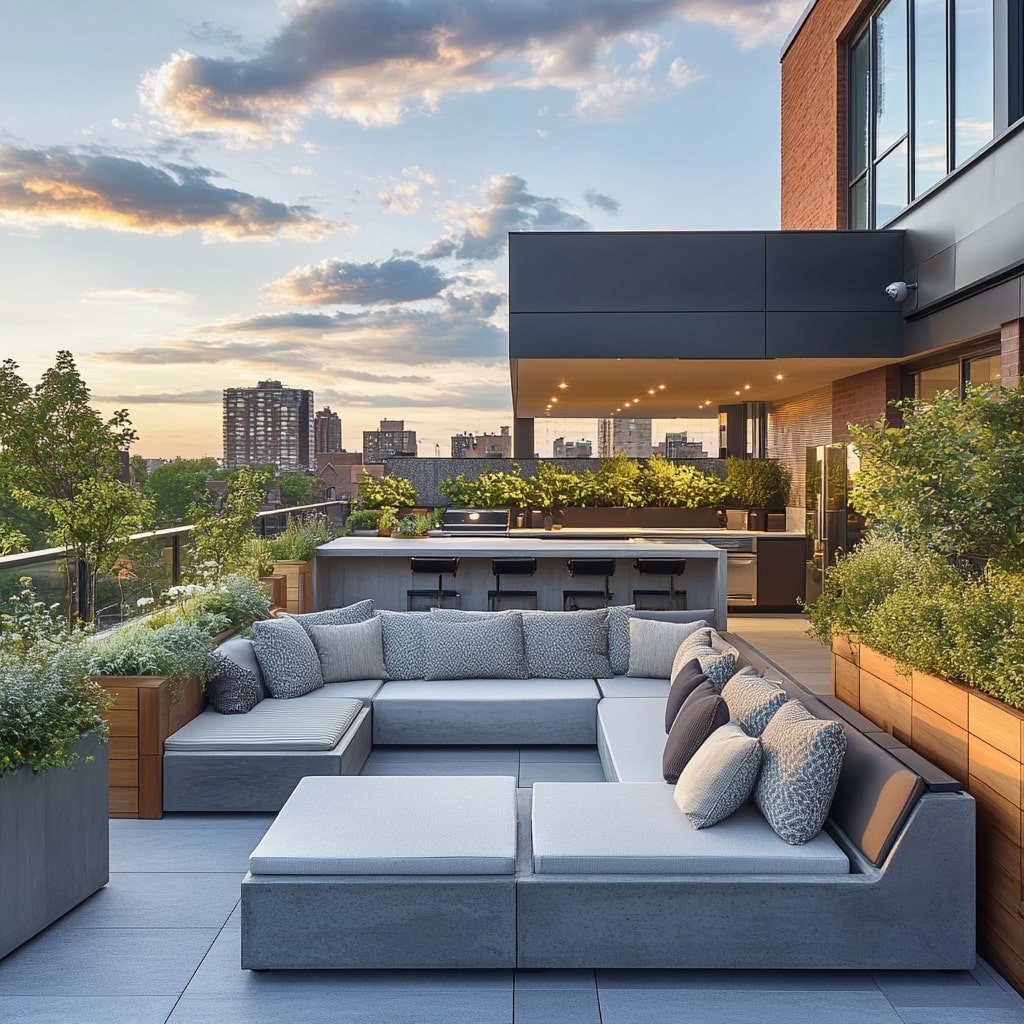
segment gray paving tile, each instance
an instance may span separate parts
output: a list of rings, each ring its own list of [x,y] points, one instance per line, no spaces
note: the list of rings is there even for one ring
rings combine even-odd
[[[249,856],[273,821],[273,815],[253,816],[214,816],[224,824],[217,828],[217,820],[197,821],[192,818],[177,820],[170,818],[152,821],[118,821],[111,831],[110,870],[114,872],[226,872],[245,873]]]
[[[514,746],[452,746],[381,746],[375,747],[368,760],[384,760],[416,766],[448,760],[500,763],[510,760],[519,760],[519,748]]]
[[[557,762],[573,762],[600,763],[600,757],[596,747],[592,746],[525,746],[520,749],[520,763],[552,761]]]
[[[409,765],[368,760],[360,774],[366,776],[400,776],[413,774],[427,776],[516,776],[519,768],[518,760],[502,762],[476,761],[459,761],[446,759],[433,762],[424,762],[418,771],[410,771]]]
[[[239,996],[194,995],[185,993],[168,1019],[168,1024],[280,1024],[287,1022],[306,1024],[465,1024],[512,1024],[513,1017],[511,988],[505,992],[467,990],[456,985],[430,989],[382,985],[376,987],[342,992],[325,986],[311,992],[279,991],[251,991]]]
[[[63,917],[54,928],[220,928],[240,899],[241,874],[236,872],[200,874],[187,872],[147,873],[111,873],[109,884]]]
[[[899,1009],[906,1007],[963,1007],[967,1008],[1006,1007],[1024,1010],[1024,1003],[1016,993],[994,983],[990,974],[967,971],[933,972],[902,972],[873,972],[873,977],[880,991]]]
[[[0,961],[0,996],[153,996],[176,995],[182,992],[218,933],[212,929],[115,929],[69,929],[45,932]]]
[[[602,765],[583,762],[560,763],[556,762],[534,762],[521,764],[519,772],[519,787],[530,787],[537,781],[572,782],[606,782]]]
[[[607,989],[599,987],[599,999],[602,1024],[679,1024],[683,1021],[698,1021],[702,1024],[733,1024],[753,1020],[760,1024],[863,1024],[904,1024],[900,1016],[879,992],[846,992],[825,994],[821,991],[734,991],[726,989],[689,989],[683,992],[671,989]]]
[[[602,1020],[596,990],[548,988],[521,988],[516,986],[514,1002],[514,1024],[593,1024],[601,1024]]]
[[[59,1021],[77,1024],[164,1024],[176,1001],[174,996],[150,997],[68,996],[0,997],[0,1020],[22,1024],[52,1024]]]
[[[1018,1008],[1004,1008],[988,1006],[980,1009],[961,1007],[901,1007],[898,1011],[904,1024],[1024,1024],[1024,1012]]]
[[[517,992],[522,989],[545,989],[549,988],[570,989],[596,989],[596,978],[594,970],[556,969],[518,969],[515,973],[515,984]]]
[[[595,973],[599,990],[656,990],[669,991],[716,990],[746,992],[778,991],[819,992],[861,992],[878,993],[878,988],[870,972],[861,971],[735,970],[599,970]]]

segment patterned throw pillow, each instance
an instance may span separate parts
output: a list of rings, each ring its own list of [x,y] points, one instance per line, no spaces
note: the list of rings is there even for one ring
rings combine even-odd
[[[707,680],[707,676],[701,671],[699,661],[695,658],[678,667],[673,675],[666,703],[665,730],[668,733],[685,700],[696,687]]]
[[[739,721],[750,736],[759,737],[773,716],[788,699],[788,695],[778,684],[752,674],[740,673],[732,676],[722,691],[722,695],[728,705],[731,717]]]
[[[566,612],[529,611],[522,614],[528,676],[538,678],[583,679],[609,678],[614,675],[608,657],[608,627],[605,609]]]
[[[467,618],[462,620],[430,613],[422,624],[424,643],[424,678],[428,680],[475,678],[523,678],[526,673],[522,621],[519,612],[503,612],[484,619]]]
[[[629,624],[636,605],[612,605],[607,610],[608,636],[608,649],[609,661],[614,675],[625,675],[629,667],[630,639]]]
[[[696,657],[701,669],[707,676],[715,690],[720,693],[735,671],[735,660],[733,654],[719,654],[712,652],[698,652]]]
[[[324,683],[371,679],[384,679],[386,675],[383,653],[381,619],[371,618],[362,622],[346,625],[308,625],[307,629],[319,656]]]
[[[762,734],[763,758],[761,773],[754,791],[754,800],[775,832],[789,844],[798,845],[808,842],[821,830],[830,809],[846,750],[846,737],[839,722],[817,719],[797,700],[790,700],[776,712]]]
[[[729,722],[728,709],[723,699],[707,681],[697,686],[684,702],[669,732],[663,754],[663,774],[666,782],[675,783],[683,769],[707,738],[717,729]]]
[[[424,677],[424,642],[422,624],[430,613],[425,611],[398,612],[381,610],[374,614],[381,620],[383,652],[387,680],[420,679]]]
[[[293,618],[275,618],[253,623],[251,630],[253,648],[270,695],[276,698],[295,698],[323,686],[323,679],[317,651],[305,629]]]
[[[345,625],[365,621],[373,616],[373,600],[367,599],[343,607],[307,613],[295,613],[279,612],[277,618],[292,618],[305,628],[312,625]]]
[[[251,640],[235,637],[226,641],[213,651],[212,655],[218,666],[218,674],[206,684],[206,693],[212,707],[221,714],[242,714],[248,712],[267,696]]]
[[[675,655],[680,646],[688,637],[707,626],[703,620],[691,623],[679,623],[632,618],[629,621],[630,645],[627,675],[635,677],[670,678]]]
[[[677,805],[696,829],[706,828],[718,823],[736,811],[750,796],[756,783],[762,762],[761,740],[747,734],[738,722],[731,721],[714,731],[700,747],[683,769],[675,787],[674,798]]]
[[[673,659],[673,675],[676,668],[700,654],[713,653],[712,635],[714,631],[712,627],[702,626],[689,635],[680,644]]]

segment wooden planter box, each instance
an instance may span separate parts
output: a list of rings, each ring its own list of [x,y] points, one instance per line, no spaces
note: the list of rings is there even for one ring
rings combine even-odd
[[[103,676],[94,678],[115,697],[115,704],[103,715],[110,725],[110,818],[162,818],[162,761],[164,739],[201,712],[206,702],[200,681],[195,677],[173,682],[165,676]]]
[[[274,563],[274,574],[286,576],[287,598],[285,610],[293,614],[305,613],[313,610],[312,595],[312,561],[280,561]]]
[[[832,678],[835,695],[962,782],[977,802],[978,949],[1018,990],[1024,992],[1024,713],[958,682],[916,672],[901,674],[891,660],[847,638],[837,638],[832,645]]]
[[[109,836],[107,819],[108,777],[107,747],[89,735],[76,744],[81,758],[70,768],[52,770],[36,775],[26,768],[0,780],[0,959],[28,940],[109,882]]]

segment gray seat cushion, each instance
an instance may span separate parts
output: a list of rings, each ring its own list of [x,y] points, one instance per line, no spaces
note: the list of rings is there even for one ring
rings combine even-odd
[[[665,742],[664,716],[665,702],[663,698],[636,698],[603,699],[598,706],[598,746],[608,782],[658,782],[664,785],[662,770],[662,754]]]
[[[245,715],[222,715],[211,709],[207,709],[165,740],[164,749],[169,752],[247,751],[329,751],[336,746],[364,706],[361,700],[340,698],[311,701],[300,699],[282,700],[267,698]]]
[[[666,698],[669,690],[669,680],[661,678],[645,677],[631,677],[624,675],[617,675],[609,679],[602,679],[596,680],[604,698],[625,698],[630,697],[653,698]]]
[[[822,833],[805,846],[793,847],[778,837],[755,807],[748,803],[714,827],[697,831],[675,805],[673,788],[665,784],[631,784],[537,783],[533,787],[532,822],[535,873],[542,874],[675,874],[836,875],[849,873],[849,859],[831,838]]]
[[[308,777],[302,780],[248,860],[252,875],[508,875],[514,873],[517,834],[516,779],[508,776],[466,777]]]

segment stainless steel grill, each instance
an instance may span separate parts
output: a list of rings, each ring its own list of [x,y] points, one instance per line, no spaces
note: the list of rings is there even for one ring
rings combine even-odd
[[[510,514],[509,509],[446,509],[442,521],[441,530],[445,535],[458,536],[484,536],[507,535],[509,530]]]

